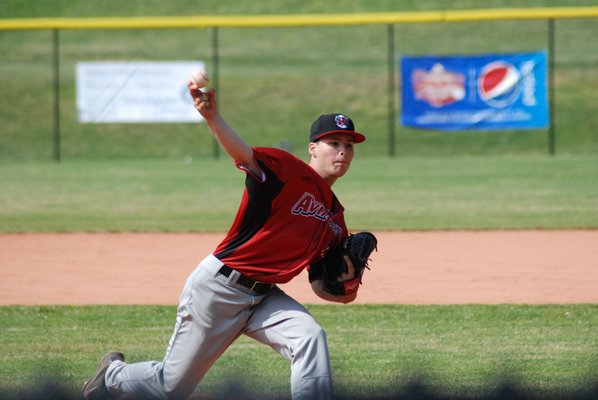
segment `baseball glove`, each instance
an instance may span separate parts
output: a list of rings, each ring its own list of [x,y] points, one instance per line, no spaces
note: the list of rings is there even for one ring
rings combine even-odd
[[[360,232],[349,236],[344,239],[339,246],[330,250],[326,255],[321,262],[322,273],[322,277],[324,284],[324,290],[333,295],[344,295],[356,292],[361,284],[364,271],[368,266],[369,258],[372,252],[377,249],[377,239],[371,232]],[[345,256],[349,258],[352,264],[352,268],[346,263]]]

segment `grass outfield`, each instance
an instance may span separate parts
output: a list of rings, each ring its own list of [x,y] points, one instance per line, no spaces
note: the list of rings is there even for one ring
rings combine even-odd
[[[397,159],[375,158],[361,159],[358,154],[347,176],[337,182],[335,190],[345,207],[348,226],[356,230],[513,229],[598,228],[598,158],[594,156],[532,156],[522,157],[510,156],[445,158],[437,157]],[[113,231],[224,232],[230,226],[242,195],[244,175],[223,157],[221,161],[195,160],[189,163],[182,160],[111,161],[0,163],[0,232]]]
[[[379,399],[416,378],[421,379],[432,394],[455,398],[479,398],[498,392],[500,380],[510,380],[520,390],[540,398],[581,391],[594,378],[598,365],[598,305],[494,306],[475,305],[461,306],[384,306],[350,305],[346,306],[309,306],[310,310],[327,330],[336,392],[341,397]],[[57,379],[67,393],[76,393],[85,379],[94,372],[98,359],[108,350],[116,349],[124,352],[130,362],[162,358],[173,327],[176,308],[164,306],[45,306],[41,307],[0,307],[1,348],[0,363],[1,388],[5,391],[31,391],[31,382],[42,383],[41,377]],[[267,347],[242,336],[217,362],[198,388],[200,395],[221,395],[235,383],[251,398],[288,396],[289,367],[285,361]]]

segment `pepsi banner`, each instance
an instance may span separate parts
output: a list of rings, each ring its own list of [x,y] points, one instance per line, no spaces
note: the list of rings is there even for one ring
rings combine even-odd
[[[417,57],[401,56],[402,88],[402,110],[400,120],[404,126],[441,130],[461,130],[536,129],[545,128],[549,125],[547,86],[547,60],[546,51],[539,52],[489,55],[436,57],[432,56]]]

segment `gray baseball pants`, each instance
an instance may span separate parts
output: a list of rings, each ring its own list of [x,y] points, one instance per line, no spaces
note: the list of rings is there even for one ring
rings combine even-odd
[[[228,278],[218,272],[223,263],[211,254],[203,260],[188,278],[180,297],[175,328],[163,361],[151,361],[132,364],[116,361],[111,364],[106,373],[106,384],[111,394],[116,397],[135,398],[180,399],[188,397],[213,364],[234,341],[242,334],[268,345],[291,363],[291,395],[294,400],[331,399],[331,372],[325,331],[303,306],[276,287],[263,296],[235,283],[239,275],[235,270]]]

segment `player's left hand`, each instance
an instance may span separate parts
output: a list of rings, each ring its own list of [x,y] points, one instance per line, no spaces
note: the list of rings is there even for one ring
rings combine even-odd
[[[363,273],[368,266],[369,258],[372,252],[377,249],[377,239],[371,232],[361,232],[356,234],[346,237],[339,246],[329,251],[322,261],[324,290],[335,296],[351,294],[357,292],[362,280]]]
[[[355,272],[355,268],[349,256],[344,254],[343,259],[344,261],[347,269],[346,270],[341,272],[337,279],[337,281],[341,282],[353,279],[356,277]]]

